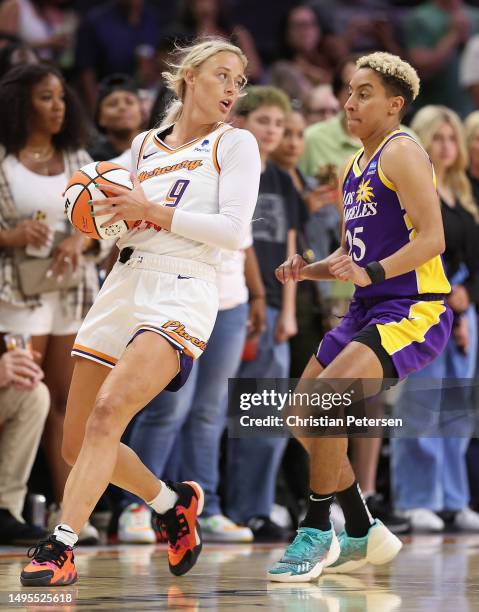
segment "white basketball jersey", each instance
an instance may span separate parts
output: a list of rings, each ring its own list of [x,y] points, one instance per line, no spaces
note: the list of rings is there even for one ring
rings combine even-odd
[[[158,137],[158,129],[151,130],[136,137],[132,145],[133,169],[136,173],[148,200],[178,209],[195,213],[219,214],[219,183],[220,165],[218,159],[218,147],[224,133],[235,128],[222,122],[213,132],[175,149],[171,148]],[[119,249],[129,246],[158,254],[191,259],[216,266],[219,262],[219,249],[165,230],[147,221],[137,221],[135,227],[120,238],[118,245]]]

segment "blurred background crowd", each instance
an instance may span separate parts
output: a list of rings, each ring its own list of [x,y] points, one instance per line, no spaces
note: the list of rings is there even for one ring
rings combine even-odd
[[[353,288],[343,283],[304,283],[283,288],[274,279],[274,268],[296,251],[309,262],[323,258],[338,246],[340,210],[337,168],[361,146],[348,132],[343,110],[356,57],[379,49],[400,55],[414,65],[421,78],[421,92],[402,126],[421,140],[435,167],[446,235],[445,265],[453,288],[449,302],[455,313],[454,330],[446,352],[417,377],[470,379],[471,384],[446,391],[415,392],[412,382],[377,400],[377,410],[408,418],[425,435],[414,438],[353,438],[350,445],[350,457],[370,510],[395,532],[479,529],[479,454],[475,426],[478,399],[475,394],[479,280],[479,3],[460,0],[362,0],[348,1],[158,0],[1,0],[0,9],[0,333],[5,341],[0,362],[0,544],[34,543],[48,524],[56,524],[68,470],[69,451],[61,443],[66,400],[72,371],[70,351],[76,331],[119,252],[108,243],[96,244],[73,233],[63,217],[62,191],[73,170],[92,160],[113,160],[130,168],[129,148],[136,133],[156,125],[172,97],[161,77],[175,47],[205,36],[224,36],[239,45],[248,57],[248,88],[233,112],[232,121],[256,135],[264,168],[252,232],[239,253],[225,253],[219,270],[220,312],[207,349],[180,393],[164,392],[140,412],[123,438],[161,479],[197,479],[207,491],[202,525],[206,541],[285,541],[301,519],[308,491],[308,460],[298,442],[285,438],[227,438],[227,378],[273,378],[298,377],[326,331],[336,325],[348,307]],[[81,544],[93,544],[106,537],[111,541],[153,543],[162,537],[152,531],[150,511],[141,501],[110,486],[80,536]],[[39,282],[46,259],[56,272],[57,285]],[[75,277],[60,263],[66,260],[78,269]],[[341,512],[334,506],[333,519],[340,528]]]

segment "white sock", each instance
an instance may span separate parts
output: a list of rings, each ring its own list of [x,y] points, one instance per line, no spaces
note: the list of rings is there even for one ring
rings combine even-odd
[[[162,481],[160,481],[161,487],[160,491],[156,497],[152,500],[146,503],[153,508],[160,515],[165,513],[173,507],[178,499],[177,493],[171,489]]]
[[[78,536],[69,525],[65,524],[60,524],[55,527],[53,535],[59,541],[63,543],[68,546],[73,547],[78,540]]]

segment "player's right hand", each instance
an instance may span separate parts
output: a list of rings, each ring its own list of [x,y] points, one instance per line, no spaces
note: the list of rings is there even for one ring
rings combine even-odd
[[[280,283],[284,284],[290,280],[297,282],[304,280],[303,272],[303,268],[308,265],[301,255],[296,254],[289,258],[274,271],[277,279]]]
[[[29,245],[40,247],[47,243],[49,239],[49,227],[44,223],[34,220],[23,220],[16,227],[8,231],[7,239],[8,241],[8,246],[15,247],[25,247]]]

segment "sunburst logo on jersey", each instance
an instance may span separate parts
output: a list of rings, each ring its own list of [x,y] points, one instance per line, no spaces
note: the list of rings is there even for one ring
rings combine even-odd
[[[356,195],[356,200],[358,203],[365,202],[371,202],[374,197],[373,189],[370,185],[371,179],[368,179],[366,182],[363,178],[357,190]]]

